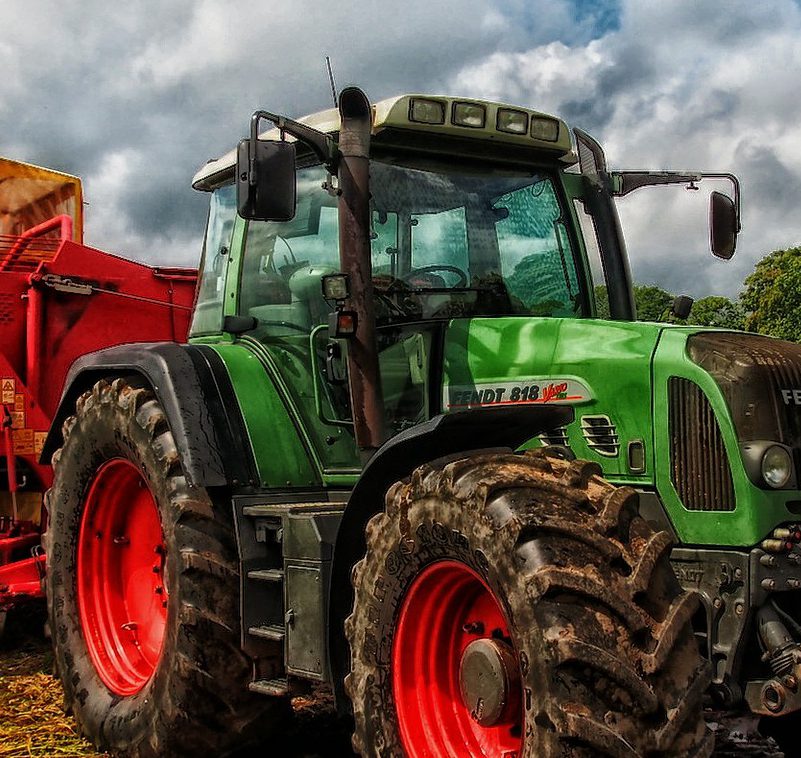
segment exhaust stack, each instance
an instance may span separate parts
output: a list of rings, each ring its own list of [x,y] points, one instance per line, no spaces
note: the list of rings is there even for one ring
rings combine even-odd
[[[379,448],[386,438],[384,410],[376,336],[370,241],[369,182],[369,154],[372,119],[371,105],[365,93],[355,86],[342,89],[339,99],[341,122],[339,149],[341,157],[339,165],[339,242],[341,271],[349,276],[350,288],[348,308],[356,314],[356,332],[348,342],[349,385],[355,436],[356,442],[366,460]]]

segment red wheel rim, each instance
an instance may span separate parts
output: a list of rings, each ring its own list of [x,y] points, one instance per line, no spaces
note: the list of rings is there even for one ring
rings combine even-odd
[[[464,564],[454,561],[442,561],[429,565],[414,579],[401,604],[392,650],[391,666],[394,698],[402,745],[408,758],[451,758],[458,755],[475,757],[514,758],[522,752],[522,706],[502,722],[491,726],[479,726],[462,700],[459,678],[460,662],[466,647],[479,639],[510,639],[506,617],[491,589],[477,573]],[[513,687],[521,690],[519,680]]]
[[[167,589],[164,576],[165,548],[157,504],[140,471],[131,461],[113,458],[99,468],[86,496],[77,547],[77,595],[81,625],[91,659],[98,674],[110,691],[122,696],[129,696],[141,691],[154,674],[164,642],[167,617]]]

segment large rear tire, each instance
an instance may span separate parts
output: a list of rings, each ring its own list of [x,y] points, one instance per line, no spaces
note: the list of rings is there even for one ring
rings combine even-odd
[[[67,704],[84,732],[99,749],[130,758],[165,756],[222,756],[263,739],[281,720],[275,710],[288,713],[288,703],[252,694],[246,689],[252,675],[252,663],[240,649],[238,569],[230,505],[187,480],[164,412],[151,390],[131,380],[119,379],[99,382],[76,402],[76,413],[64,423],[64,445],[54,456],[55,481],[47,496],[51,524],[46,536],[48,609],[57,663]]]
[[[482,454],[416,469],[409,481],[396,484],[386,496],[386,509],[367,524],[367,555],[354,568],[355,607],[345,626],[353,660],[346,684],[355,715],[354,749],[365,757],[443,758],[460,755],[547,758],[551,756],[676,756],[698,758],[711,754],[714,738],[703,722],[701,698],[709,680],[707,667],[700,657],[689,622],[697,600],[681,590],[668,562],[670,541],[666,533],[655,533],[636,513],[636,494],[629,488],[616,489],[600,478],[596,464],[551,458],[538,451],[525,454]]]

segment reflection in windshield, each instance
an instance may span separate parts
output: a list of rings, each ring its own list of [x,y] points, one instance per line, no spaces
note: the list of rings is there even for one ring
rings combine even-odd
[[[410,167],[371,161],[371,248],[378,323],[483,315],[521,315],[576,316],[580,305],[574,251],[562,220],[562,213],[551,178],[541,174],[459,173]],[[322,299],[319,276],[339,270],[336,199],[321,188],[326,175],[320,166],[298,171],[298,211],[291,223],[250,222],[247,238],[240,311],[276,328],[307,331],[325,320],[329,307]]]

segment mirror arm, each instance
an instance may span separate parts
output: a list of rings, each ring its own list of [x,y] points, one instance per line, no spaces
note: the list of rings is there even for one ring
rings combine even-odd
[[[730,181],[733,187],[734,200],[737,223],[737,232],[741,231],[740,196],[740,184],[738,178],[730,173],[712,173],[702,172],[688,173],[676,172],[620,171],[611,173],[611,191],[614,196],[624,196],[635,190],[648,186],[672,184],[693,184],[704,179],[724,179]]]
[[[261,110],[253,113],[251,120],[251,130],[250,138],[254,141],[258,139],[259,124],[261,120],[267,120],[273,123],[282,133],[286,132],[311,148],[316,157],[323,163],[330,174],[335,174],[339,160],[339,152],[333,139],[328,135],[305,124],[283,116]],[[254,157],[251,155],[250,175],[249,180],[252,185],[256,184]]]

